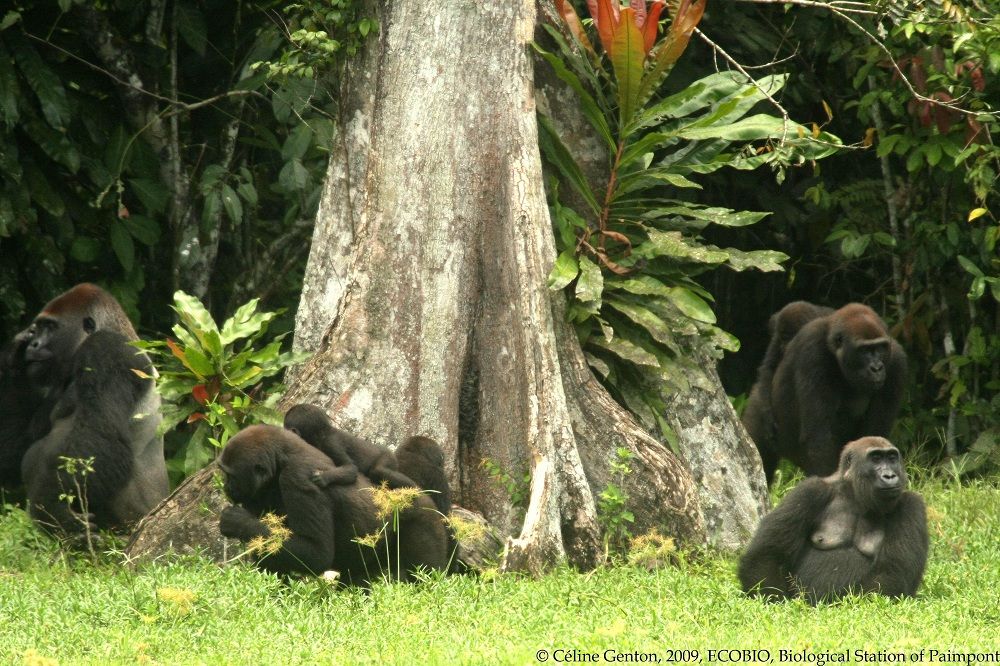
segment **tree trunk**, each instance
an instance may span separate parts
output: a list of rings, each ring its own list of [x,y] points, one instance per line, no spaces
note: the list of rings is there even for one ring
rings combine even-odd
[[[445,0],[380,2],[376,8],[380,29],[345,77],[339,132],[318,214],[296,325],[296,347],[316,353],[290,380],[285,405],[306,401],[326,408],[339,426],[391,447],[410,434],[425,434],[442,443],[455,502],[480,512],[509,538],[503,568],[538,573],[563,559],[587,569],[604,556],[595,498],[612,481],[611,466],[617,446],[633,452],[632,471],[623,482],[636,534],[655,528],[683,543],[701,545],[706,538],[696,489],[687,468],[618,406],[591,375],[573,330],[565,321],[563,296],[545,287],[555,254],[538,149],[530,42],[535,28],[535,0],[475,4]],[[509,489],[527,497],[527,507],[513,501]],[[530,471],[530,487],[517,487]]]
[[[760,520],[769,509],[769,495],[760,457],[752,440],[737,416],[722,386],[712,359],[698,351],[691,351],[694,362],[686,368],[685,379],[690,384],[690,390],[663,396],[666,407],[665,418],[677,435],[678,447],[696,482],[710,544],[718,549],[732,551],[741,549],[749,542]]]

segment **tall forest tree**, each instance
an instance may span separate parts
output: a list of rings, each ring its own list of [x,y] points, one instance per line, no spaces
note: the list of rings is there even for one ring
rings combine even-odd
[[[655,530],[684,544],[738,546],[749,534],[767,504],[760,464],[703,350],[690,349],[688,392],[663,397],[684,460],[637,421],[594,377],[568,318],[565,296],[546,287],[557,255],[545,190],[536,114],[539,104],[556,109],[566,88],[536,77],[532,43],[542,34],[539,22],[561,23],[551,4],[532,0],[467,5],[437,0],[426,2],[381,2],[372,8],[381,28],[343,75],[337,133],[319,209],[296,324],[296,346],[315,355],[289,377],[285,406],[306,401],[324,407],[341,427],[390,447],[412,434],[428,435],[442,443],[456,503],[480,512],[509,537],[504,568],[537,573],[562,560],[586,569],[600,562],[605,551],[598,507],[601,492],[620,482],[635,535]],[[136,557],[206,540],[193,526],[200,520],[211,531],[214,519],[198,509],[212,493],[211,468],[193,477],[141,525],[129,551]],[[615,475],[616,455],[628,458],[630,473]],[[717,500],[706,522],[698,485],[706,498]],[[509,491],[526,478],[523,502]],[[565,127],[580,119],[569,112],[556,120]]]

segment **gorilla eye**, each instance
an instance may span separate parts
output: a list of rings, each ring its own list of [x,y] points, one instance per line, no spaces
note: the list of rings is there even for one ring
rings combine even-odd
[[[266,476],[267,471],[263,465],[258,464],[254,466],[254,472],[259,476]]]
[[[844,339],[844,337],[842,333],[837,333],[834,337],[834,345],[838,347],[842,346]]]
[[[83,326],[84,330],[88,333],[93,333],[96,329],[96,323],[93,318],[89,317],[85,317],[83,320]]]

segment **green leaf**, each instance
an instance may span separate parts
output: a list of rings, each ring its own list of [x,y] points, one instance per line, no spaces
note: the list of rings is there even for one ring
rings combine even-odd
[[[69,124],[72,114],[65,90],[60,79],[43,61],[32,44],[21,38],[16,38],[11,44],[13,53],[22,74],[39,100],[45,119],[52,128],[62,130]]]
[[[206,342],[206,336],[212,332],[218,340],[218,328],[211,315],[200,301],[195,297],[178,290],[173,294],[174,309],[177,313],[183,325],[196,336],[202,348],[207,350],[211,348]]]
[[[698,126],[694,125],[677,130],[677,136],[691,140],[699,140],[719,138],[731,141],[745,141],[769,138],[779,138],[782,134],[784,125],[782,119],[764,114],[759,114],[728,124],[714,124]],[[787,138],[795,138],[798,134],[799,129],[803,130],[808,137],[811,133],[799,124],[789,121],[787,125]]]
[[[573,250],[564,250],[558,257],[548,277],[547,285],[550,290],[557,291],[565,287],[576,277],[579,272],[579,267],[575,256]]]
[[[737,72],[719,72],[685,86],[681,91],[669,96],[640,112],[627,131],[630,135],[643,127],[660,125],[664,120],[682,118],[690,115],[697,111],[710,106],[742,89],[746,89],[745,77]]]
[[[2,20],[0,20],[0,31],[6,30],[21,20],[21,15],[19,11],[9,10],[4,16]]]
[[[607,296],[604,302],[649,332],[656,341],[666,344],[674,344],[673,336],[669,325],[656,314],[639,304],[613,296]]]
[[[568,69],[562,59],[557,56],[542,49],[537,44],[533,44],[534,48],[552,67],[557,77],[569,86],[576,94],[580,101],[581,109],[586,119],[604,141],[610,150],[616,150],[616,143],[613,137],[604,112],[577,75]],[[548,32],[553,35],[557,42],[565,46],[565,42],[560,34],[550,26],[546,25]],[[567,45],[565,50],[569,50]]]
[[[134,258],[135,250],[133,241],[131,236],[123,225],[115,223],[110,226],[110,239],[112,248],[125,272],[130,272],[134,264]]]
[[[308,124],[303,123],[298,125],[291,131],[282,148],[281,155],[285,161],[296,159],[302,160],[313,140],[313,133]]]
[[[685,238],[680,232],[672,231],[665,232],[649,229],[650,240],[640,245],[634,250],[633,255],[640,258],[651,259],[663,257],[704,264],[716,265],[724,262],[729,258],[729,254],[716,248],[705,246]]]
[[[308,171],[299,159],[292,159],[286,163],[280,172],[278,180],[282,189],[289,193],[294,193],[303,190],[308,183],[309,175]]]
[[[200,56],[205,56],[206,48],[208,42],[207,29],[205,18],[200,9],[192,3],[184,1],[179,1],[176,6],[177,11],[176,26],[184,42]]]
[[[661,366],[656,356],[633,343],[620,337],[616,337],[609,341],[599,336],[590,339],[588,344],[608,351],[625,360],[637,365],[657,368]]]
[[[645,56],[643,35],[635,23],[635,10],[629,7],[621,9],[619,23],[614,33],[609,55],[614,69],[620,115],[620,127],[623,128],[630,124],[637,108]]]
[[[70,257],[76,261],[85,264],[89,264],[95,262],[101,251],[102,245],[97,239],[82,236],[78,236],[74,238],[69,251]]]
[[[141,202],[149,215],[156,215],[165,211],[170,197],[170,192],[162,182],[157,180],[138,178],[133,178],[129,180],[132,191]]]
[[[225,208],[227,215],[234,225],[239,225],[243,219],[243,209],[240,199],[234,190],[228,184],[223,184],[220,193],[223,205]]]
[[[782,252],[771,250],[758,250],[746,252],[727,247],[724,251],[730,256],[726,265],[739,272],[751,268],[764,272],[783,271],[782,262],[787,261],[790,257]]]
[[[675,287],[670,289],[667,296],[670,302],[686,316],[697,321],[713,324],[717,321],[714,312],[709,305],[699,296],[692,291],[682,287]]]
[[[958,255],[957,259],[962,268],[967,272],[976,277],[982,278],[986,276],[981,269],[976,264],[966,257],[961,255]]]
[[[81,161],[81,157],[77,148],[64,133],[54,130],[44,123],[36,121],[28,121],[25,125],[26,133],[50,158],[66,167],[70,172],[75,174],[79,169]]]
[[[579,301],[586,302],[595,302],[599,305],[601,301],[604,285],[601,269],[589,259],[581,255],[579,259],[579,279],[576,285],[576,296]]]
[[[160,228],[154,220],[140,215],[131,215],[127,218],[122,219],[118,222],[123,225],[134,238],[144,245],[149,247],[153,247],[157,245],[160,239]]]

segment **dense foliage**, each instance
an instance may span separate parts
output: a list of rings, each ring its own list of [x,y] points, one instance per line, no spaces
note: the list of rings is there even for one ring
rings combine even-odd
[[[295,300],[334,126],[327,115],[338,55],[355,51],[374,24],[357,16],[353,0],[321,0],[288,6],[281,2],[162,1],[20,0],[0,15],[0,249],[0,330],[9,333],[33,308],[69,284],[85,279],[100,280],[145,327],[169,328],[169,296],[178,288],[208,299],[216,312],[231,312],[252,295],[264,295],[283,303]]]
[[[697,203],[685,192],[702,188],[696,179],[726,167],[746,172],[766,164],[778,170],[834,153],[840,141],[835,137],[762,112],[749,115],[784,86],[786,76],[771,76],[755,82],[738,72],[716,72],[684,86],[671,87],[667,77],[684,51],[705,9],[705,2],[683,2],[676,7],[663,37],[658,40],[656,19],[664,8],[663,2],[639,3],[620,9],[617,0],[598,0],[589,6],[602,50],[597,52],[571,4],[556,2],[571,39],[551,27],[548,33],[559,49],[556,54],[537,48],[559,77],[576,92],[584,115],[606,150],[608,166],[597,187],[591,183],[549,117],[540,115],[542,153],[584,205],[576,208],[562,200],[557,186],[550,187],[552,213],[560,254],[550,277],[550,289],[567,289],[570,300],[569,314],[585,347],[590,364],[618,398],[650,428],[671,433],[663,418],[662,385],[683,390],[683,374],[676,370],[686,359],[692,338],[706,340],[711,347],[736,352],[739,341],[717,327],[709,293],[693,278],[720,265],[738,272],[751,268],[774,272],[788,256],[771,250],[744,251],[708,244],[700,233],[708,226],[741,227],[759,222],[766,214]]]

